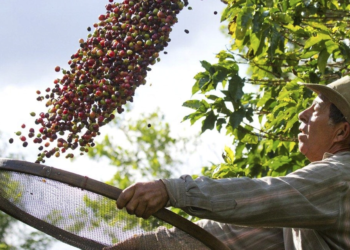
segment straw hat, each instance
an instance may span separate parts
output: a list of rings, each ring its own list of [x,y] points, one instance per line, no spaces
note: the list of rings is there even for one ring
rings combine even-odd
[[[350,78],[349,76],[345,76],[327,85],[314,84],[308,83],[298,83],[300,84],[304,86],[305,86],[318,94],[322,94],[324,96],[340,110],[344,116],[347,121],[350,122]]]

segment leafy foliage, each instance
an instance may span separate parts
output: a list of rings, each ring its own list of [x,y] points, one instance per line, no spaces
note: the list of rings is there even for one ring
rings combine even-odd
[[[191,108],[195,111],[183,118],[193,123],[202,120],[202,132],[215,128],[220,132],[224,127],[227,135],[234,138],[232,146],[234,151],[226,147],[223,156],[225,163],[203,168],[203,174],[217,178],[243,176],[255,177],[284,175],[306,165],[307,161],[298,151],[297,144],[298,124],[298,113],[307,107],[314,97],[311,92],[298,85],[298,82],[306,82],[326,84],[349,73],[350,48],[348,39],[349,35],[349,16],[350,3],[346,1],[314,0],[302,1],[271,0],[267,1],[255,0],[227,0],[227,6],[223,12],[221,20],[228,22],[227,31],[233,40],[230,48],[217,54],[218,63],[201,62],[204,70],[196,75],[192,93],[201,98],[187,101],[182,105]],[[243,78],[238,75],[239,65],[249,65],[248,77]]]
[[[106,135],[101,142],[96,143],[95,147],[90,150],[88,154],[90,157],[97,160],[104,156],[109,161],[110,165],[115,166],[117,170],[115,175],[109,183],[123,189],[137,180],[135,179],[151,180],[155,178],[168,178],[176,171],[176,167],[182,162],[179,158],[173,157],[178,153],[185,153],[187,149],[186,144],[189,139],[181,138],[175,138],[171,136],[169,124],[164,121],[164,116],[157,111],[150,114],[143,114],[137,119],[123,119],[119,117],[115,119],[112,125],[114,131],[113,135]]]

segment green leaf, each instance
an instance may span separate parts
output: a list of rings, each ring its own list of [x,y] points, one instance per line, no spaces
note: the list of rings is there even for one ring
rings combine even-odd
[[[311,50],[309,51],[308,51],[300,56],[301,59],[306,59],[311,57],[319,53],[320,52],[315,50]]]
[[[301,2],[303,0],[290,0],[290,4],[292,7]]]
[[[345,63],[348,63],[350,60],[350,49],[348,45],[343,42],[341,42],[339,46],[340,49],[343,57],[344,57],[345,61]]]
[[[196,81],[194,85],[192,87],[192,95],[193,95],[199,91],[200,89],[199,85],[199,81]]]
[[[229,163],[233,163],[233,162],[235,158],[234,153],[231,148],[227,147],[228,146],[225,146],[225,150],[224,148],[226,155],[226,159],[227,157],[230,161],[227,162]]]
[[[287,14],[282,12],[277,12],[279,13],[274,13],[272,16],[274,20],[280,23],[284,23],[285,24],[293,22],[293,21],[292,17]]]
[[[284,38],[276,28],[271,28],[270,42],[269,40],[270,45],[268,50],[268,54],[270,58],[273,58],[280,43],[284,41]]]
[[[206,117],[203,121],[202,126],[202,133],[203,133],[208,129],[212,130],[214,128],[216,120],[217,120],[217,116],[215,115],[213,111],[209,111],[211,112],[208,112]]]
[[[339,1],[337,0],[331,0],[332,5],[337,9],[339,9]]]
[[[212,109],[216,109],[218,113],[224,114],[226,115],[230,115],[231,113],[231,112],[226,106],[225,101],[221,98],[217,98],[219,99],[216,99],[214,103],[212,105]]]
[[[219,98],[218,96],[214,95],[206,95],[205,97],[210,100],[213,100],[214,101]]]
[[[230,59],[235,60],[235,58],[231,53],[227,53],[229,52],[222,50],[224,51],[220,51],[216,56],[218,59],[219,57],[219,62],[228,61],[225,59]]]
[[[316,28],[317,28],[324,31],[328,33],[329,31],[329,30],[326,26],[321,23],[315,22],[309,22],[308,24],[313,27]]]
[[[201,105],[201,101],[197,100],[189,100],[185,102],[184,102],[182,106],[194,109],[199,109],[199,108]]]
[[[236,39],[239,40],[244,40],[244,38],[246,34],[246,32],[250,25],[252,21],[253,17],[252,13],[254,12],[254,9],[250,7],[244,7],[241,12],[238,13],[237,24],[235,34],[236,32]]]
[[[224,68],[220,68],[222,69],[219,69],[213,74],[212,79],[215,85],[220,82],[223,82],[227,77],[228,73],[226,69]]]
[[[335,43],[331,40],[329,40],[325,42],[325,45],[328,53],[331,54],[336,50],[339,49],[339,45]]]
[[[252,33],[251,36],[251,47],[254,51],[255,55],[256,53],[257,52],[260,45],[260,38],[258,38],[262,35],[258,33]]]
[[[293,32],[296,36],[305,37],[309,36],[309,33],[303,28],[297,25],[293,25],[292,23],[288,24],[283,26],[283,27],[288,29]]]
[[[215,71],[211,64],[209,62],[202,60],[204,61],[200,61],[200,62],[202,66],[202,67],[206,69],[206,71],[210,73],[211,76]]]
[[[190,119],[191,123],[192,126],[196,121],[205,116],[205,113],[197,112],[194,113],[192,113],[188,115],[183,118],[183,121],[185,121],[189,119]]]
[[[262,19],[259,11],[256,11],[254,15],[253,21],[253,25],[252,30],[253,34],[256,33],[262,32],[261,31],[262,23]]]
[[[201,102],[201,104],[198,110],[200,112],[205,113],[210,107],[209,103],[205,100],[203,100],[205,99],[201,100],[200,104]]]
[[[230,97],[231,97],[234,102],[238,102],[242,97],[244,93],[243,90],[244,83],[243,82],[242,78],[238,77],[240,76],[234,75],[229,81],[229,85],[228,89]]]
[[[330,55],[327,51],[327,49],[325,49],[321,51],[318,58],[318,67],[321,73],[324,74],[325,69],[327,64],[328,59]]]
[[[217,131],[219,131],[220,133],[222,126],[222,125],[226,123],[226,119],[222,118],[218,118],[220,119],[217,119],[216,126]]]
[[[277,156],[272,159],[268,161],[266,165],[273,170],[277,171],[278,169],[279,168],[284,165],[289,163],[292,160],[287,156]]]
[[[288,119],[288,121],[284,129],[285,132],[292,128],[294,125],[294,124],[298,123],[299,124],[298,120],[299,121],[298,115],[294,115],[292,119]]]
[[[329,35],[320,33],[316,33],[318,34],[315,36],[310,37],[305,43],[304,49],[306,49],[314,45],[319,43],[324,40],[329,40],[331,39]]]
[[[238,127],[243,120],[243,119],[245,116],[245,111],[244,109],[240,109],[234,112],[230,115],[230,119],[229,120],[232,128],[234,129]]]
[[[257,135],[254,135],[250,133],[247,133],[241,141],[242,143],[253,144],[257,144],[259,140],[257,139],[259,139]]]
[[[202,89],[204,85],[206,85],[210,83],[211,79],[208,73],[206,72],[200,72],[194,77],[197,81],[196,82],[192,88],[192,94],[194,94],[201,90]]]
[[[263,97],[259,99],[259,101],[257,103],[257,107],[263,107],[266,103],[267,102],[271,99],[271,92],[269,91],[267,92],[265,92]]]

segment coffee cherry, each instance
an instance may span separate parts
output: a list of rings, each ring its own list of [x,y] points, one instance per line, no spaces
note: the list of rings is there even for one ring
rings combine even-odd
[[[9,141],[10,145],[11,144],[14,142],[13,138],[10,138]]]
[[[52,156],[59,156],[67,153],[66,158],[73,158],[74,154],[66,152],[70,150],[80,149],[81,154],[88,152],[88,148],[94,146],[94,140],[100,133],[100,128],[115,119],[115,113],[124,113],[123,105],[129,102],[133,102],[135,91],[138,87],[145,84],[147,73],[151,70],[150,66],[160,61],[159,54],[170,42],[169,36],[173,26],[177,21],[177,15],[185,5],[181,0],[153,0],[137,1],[125,0],[121,3],[116,3],[110,0],[106,7],[106,13],[100,15],[97,22],[93,25],[94,29],[86,39],[80,39],[77,50],[73,53],[68,61],[69,69],[61,69],[58,65],[54,71],[62,73],[62,77],[54,80],[54,85],[45,89],[46,93],[43,97],[38,89],[37,93],[37,101],[45,100],[46,110],[37,115],[33,111],[30,115],[36,117],[34,121],[38,128],[29,130],[28,136],[36,144],[44,144],[39,146],[39,152],[46,148],[37,158],[36,162],[41,163]],[[34,131],[40,132],[34,139]],[[21,132],[17,132],[17,136],[21,136]],[[91,31],[90,26],[86,30]]]

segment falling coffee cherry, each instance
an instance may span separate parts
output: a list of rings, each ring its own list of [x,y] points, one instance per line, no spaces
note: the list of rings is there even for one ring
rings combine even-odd
[[[9,142],[11,145],[14,141],[14,139],[12,138],[11,139],[10,137]]]
[[[63,73],[61,77],[53,80],[54,84],[45,89],[45,96],[38,90],[36,99],[43,102],[47,109],[39,114],[31,113],[35,120],[37,135],[33,132],[28,133],[28,142],[38,144],[40,153],[37,158],[36,163],[44,163],[46,158],[65,155],[66,158],[73,158],[74,154],[68,151],[77,149],[84,153],[91,147],[93,147],[95,138],[100,134],[100,128],[112,121],[117,113],[120,114],[124,112],[124,105],[133,101],[136,89],[140,86],[146,84],[146,77],[152,66],[160,61],[159,55],[168,45],[173,24],[177,23],[177,16],[188,2],[180,0],[156,0],[134,1],[128,0],[118,3],[108,0],[109,2],[106,6],[106,13],[99,15],[95,24],[91,25],[95,29],[87,28],[90,32],[85,40],[80,38],[77,51],[69,57],[67,69],[56,66],[55,71]]]
[[[216,11],[214,11],[214,15],[217,15],[218,12]]]
[[[188,35],[189,31],[190,30],[185,29],[185,31],[184,29],[185,33],[187,33]]]
[[[91,31],[91,27],[88,27],[87,30],[88,31],[90,32]]]
[[[146,125],[149,127],[151,127],[151,124]]]

